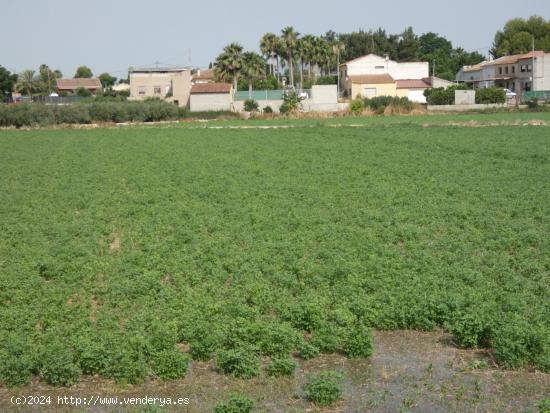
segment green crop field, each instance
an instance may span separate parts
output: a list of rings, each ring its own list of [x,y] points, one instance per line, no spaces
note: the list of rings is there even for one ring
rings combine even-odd
[[[550,128],[544,126],[463,127],[444,125],[449,116],[428,127],[419,122],[373,121],[366,127],[346,127],[357,121],[345,120],[339,128],[319,121],[298,122],[290,129],[215,129],[184,126],[122,129],[0,131],[0,382],[10,386],[29,383],[33,376],[52,385],[71,385],[86,375],[97,375],[124,383],[140,383],[149,378],[174,379],[185,376],[189,360],[213,360],[220,373],[246,379],[265,371],[290,375],[294,367],[290,357],[314,358],[323,353],[341,353],[351,358],[367,358],[373,353],[371,330],[444,330],[452,333],[456,346],[490,348],[500,368],[533,368],[550,372]]]

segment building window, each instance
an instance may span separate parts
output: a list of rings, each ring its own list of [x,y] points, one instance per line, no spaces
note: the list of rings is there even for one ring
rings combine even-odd
[[[532,72],[532,65],[528,64],[527,67],[527,72]]]
[[[138,90],[138,94],[140,95],[144,95],[146,94],[146,90],[145,86],[139,86]]]
[[[531,82],[526,82],[524,86],[524,90],[527,91],[531,91]]]
[[[512,66],[511,69],[511,73],[514,74],[515,74],[515,66]]]
[[[499,74],[502,75],[503,71],[502,72],[502,67],[499,67]]]
[[[376,71],[377,70],[381,70],[385,69],[385,66],[375,66]]]
[[[507,67],[509,66],[505,67],[505,74],[509,74],[509,67]]]
[[[366,97],[373,97],[377,95],[377,89],[375,88],[364,87],[363,90],[363,96]]]
[[[156,95],[160,95],[161,93],[161,87],[159,86],[155,86],[154,89],[154,94]]]

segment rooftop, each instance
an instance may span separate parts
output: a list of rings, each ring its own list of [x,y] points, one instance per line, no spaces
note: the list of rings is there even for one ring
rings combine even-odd
[[[80,88],[91,89],[100,89],[102,86],[100,80],[96,78],[75,78],[71,79],[57,79],[56,81],[57,89],[62,90],[75,90]]]
[[[228,83],[200,83],[192,86],[191,90],[191,94],[198,94],[219,93],[230,93],[232,85]]]
[[[430,88],[431,86],[432,85],[425,80],[423,79],[406,79],[404,80],[396,80],[397,88],[398,89],[423,89]]]
[[[189,67],[180,67],[176,66],[168,67],[156,66],[152,66],[154,67],[130,67],[128,71],[131,73],[154,73],[179,72],[191,70]]]
[[[348,76],[352,83],[361,84],[388,84],[395,83],[395,80],[388,74],[375,74],[373,75],[354,75]]]

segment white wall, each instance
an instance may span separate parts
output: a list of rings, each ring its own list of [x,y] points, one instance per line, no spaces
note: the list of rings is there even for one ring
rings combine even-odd
[[[383,74],[388,73],[394,80],[413,79],[420,79],[429,77],[429,62],[413,62],[401,63],[386,59],[382,57],[373,55],[368,55],[346,64],[347,68],[347,76],[356,75],[362,75]]]
[[[333,103],[337,103],[338,99],[337,85],[313,85],[311,92],[311,98],[315,104],[323,104],[327,103],[331,104]]]
[[[194,112],[199,111],[227,111],[231,110],[231,94],[227,93],[220,94],[212,93],[206,93],[202,94],[191,94],[190,99],[190,111]]]

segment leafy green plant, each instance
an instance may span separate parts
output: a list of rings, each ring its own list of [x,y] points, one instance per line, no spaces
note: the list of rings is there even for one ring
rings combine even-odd
[[[267,368],[267,371],[270,376],[278,377],[283,376],[288,376],[292,375],[296,367],[296,365],[291,359],[287,358],[274,358],[271,362]]]
[[[305,394],[308,400],[321,406],[329,406],[333,404],[342,397],[342,374],[335,371],[325,371],[317,375],[310,377],[304,387]]]
[[[372,331],[370,328],[363,326],[351,326],[348,331],[344,340],[344,344],[343,349],[347,356],[351,358],[363,357],[366,358],[371,356],[373,352],[373,340]]]
[[[189,360],[189,356],[176,349],[164,350],[154,353],[150,362],[151,367],[156,376],[165,380],[172,380],[184,377],[187,371]]]
[[[536,406],[538,408],[539,412],[540,413],[550,413],[550,399],[544,399],[537,401]]]
[[[248,349],[239,348],[237,349],[223,350],[218,353],[217,360],[217,366],[223,373],[232,375],[238,378],[248,379],[257,376],[259,373],[259,359]]]
[[[481,88],[476,90],[476,94],[475,98],[477,103],[482,104],[487,104],[506,103],[506,93],[504,89],[496,87],[492,87],[490,88]]]
[[[258,110],[259,109],[259,105],[258,102],[253,99],[246,99],[244,102],[244,110],[248,112],[254,112]]]
[[[235,394],[230,396],[229,400],[225,403],[221,403],[215,406],[214,413],[250,413],[254,405],[254,401],[246,396],[237,394]]]
[[[273,112],[273,110],[270,105],[266,106],[262,109],[263,113],[268,114],[272,114]]]
[[[299,344],[298,349],[300,358],[307,360],[312,359],[318,356],[320,352],[318,348],[312,344],[306,341],[303,341],[303,342]]]
[[[301,106],[301,101],[304,99],[295,92],[293,91],[288,93],[283,96],[283,103],[279,109],[280,113],[285,115],[294,113],[300,110]]]
[[[81,374],[81,371],[77,363],[75,363],[72,349],[68,346],[59,342],[54,341],[47,344],[40,356],[40,365],[39,372],[41,377],[49,384],[56,386],[69,386],[78,382]]]
[[[350,102],[350,109],[352,113],[357,114],[361,113],[364,110],[365,106],[364,101],[361,99],[355,99]]]

